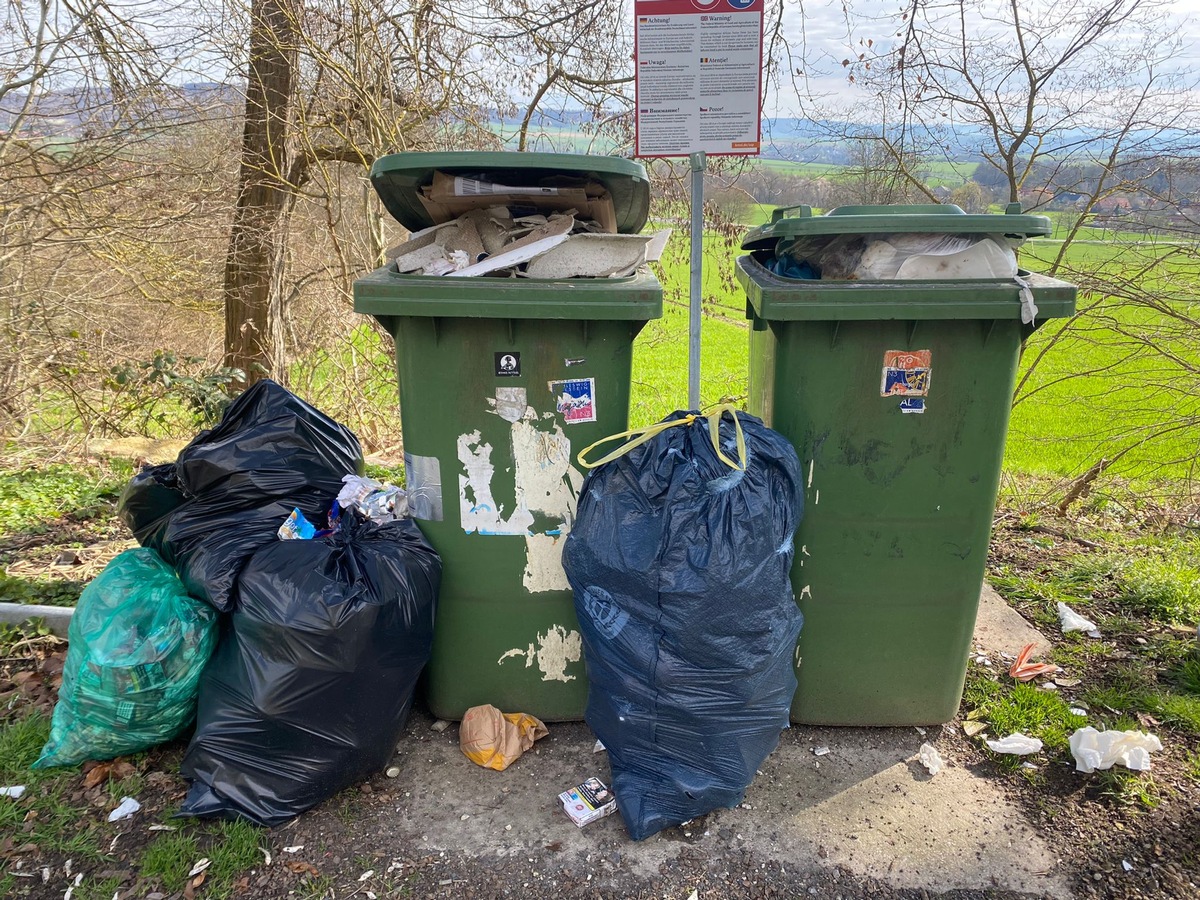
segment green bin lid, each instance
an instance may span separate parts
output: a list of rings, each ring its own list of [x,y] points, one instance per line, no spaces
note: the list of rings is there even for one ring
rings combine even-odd
[[[1006,234],[1025,236],[1049,235],[1053,232],[1050,220],[1046,216],[1022,214],[1019,203],[1009,204],[1005,214],[967,214],[957,206],[948,204],[859,206],[838,207],[822,215],[813,215],[812,208],[807,206],[782,207],[774,210],[771,221],[750,231],[742,241],[742,249],[752,250],[772,246],[777,240],[806,236],[854,234],[876,234],[908,232],[960,234],[971,233]]]
[[[618,233],[638,233],[648,218],[650,194],[648,177],[643,164],[619,157],[551,153],[462,151],[458,152],[414,152],[393,154],[376,159],[369,176],[384,205],[392,216],[412,232],[437,224],[417,196],[421,188],[432,183],[435,171],[515,187],[538,187],[557,176],[599,182],[612,197]]]

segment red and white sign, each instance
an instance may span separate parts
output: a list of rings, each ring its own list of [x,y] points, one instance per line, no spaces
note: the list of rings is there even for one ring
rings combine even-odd
[[[636,157],[686,156],[702,151],[710,155],[758,155],[760,149],[763,22],[764,0],[635,0]]]

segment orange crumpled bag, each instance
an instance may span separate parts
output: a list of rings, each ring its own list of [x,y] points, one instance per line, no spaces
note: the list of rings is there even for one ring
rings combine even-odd
[[[467,710],[460,724],[460,748],[466,757],[482,767],[502,771],[533,746],[534,742],[550,733],[542,721],[531,715],[523,713],[503,713],[493,705],[481,705]]]

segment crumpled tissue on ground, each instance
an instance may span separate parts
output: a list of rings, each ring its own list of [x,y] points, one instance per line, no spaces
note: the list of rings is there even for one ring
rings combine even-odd
[[[985,740],[987,745],[993,752],[1017,755],[1027,755],[1039,752],[1043,746],[1043,742],[1039,739],[1030,737],[1018,732],[998,740]]]
[[[1118,763],[1132,770],[1145,771],[1151,768],[1150,752],[1162,751],[1163,745],[1157,737],[1138,731],[1098,731],[1090,726],[1078,729],[1069,739],[1070,749],[1076,761],[1077,771],[1090,773],[1098,769],[1106,770]]]
[[[1063,634],[1073,631],[1082,631],[1094,637],[1099,637],[1098,626],[1094,623],[1074,611],[1061,601],[1056,604]]]
[[[928,771],[931,776],[937,775],[943,768],[944,764],[936,748],[928,743],[923,743],[920,747],[918,753],[918,760]]]

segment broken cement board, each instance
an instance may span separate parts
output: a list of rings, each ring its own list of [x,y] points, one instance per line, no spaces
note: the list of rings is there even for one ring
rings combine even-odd
[[[464,277],[484,275],[500,269],[510,268],[530,260],[548,251],[567,239],[575,223],[573,216],[551,216],[546,224],[535,229],[524,237],[507,244],[502,252],[488,257],[481,261],[451,274],[455,276]]]
[[[645,263],[659,258],[672,230],[668,229],[653,235],[621,234],[573,234],[565,241],[529,262],[525,273],[528,277],[554,279],[578,277],[605,277],[632,271]]]

